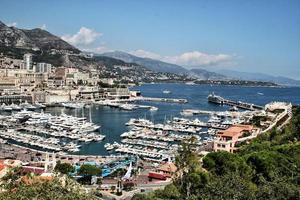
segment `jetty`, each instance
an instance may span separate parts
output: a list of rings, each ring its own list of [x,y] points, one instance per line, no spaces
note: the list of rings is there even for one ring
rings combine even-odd
[[[146,97],[141,96],[137,97],[132,97],[128,99],[108,99],[100,101],[93,102],[96,104],[111,103],[123,103],[139,101],[148,101],[159,102],[176,103],[188,103],[188,101],[187,99],[175,98],[164,98],[150,97]]]
[[[213,93],[208,96],[208,102],[217,104],[222,105],[228,105],[233,107],[240,108],[246,110],[252,110],[250,111],[258,110],[262,110],[265,108],[262,106],[251,103],[243,102],[239,101],[235,101],[224,98],[220,96],[218,96]]]
[[[167,98],[163,98],[147,97],[142,97],[137,100],[148,101],[161,102],[176,103],[187,103],[188,101],[187,99],[183,99]]]

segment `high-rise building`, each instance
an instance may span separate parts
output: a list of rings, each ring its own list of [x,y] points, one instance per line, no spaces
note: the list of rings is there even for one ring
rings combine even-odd
[[[33,70],[33,67],[32,54],[28,53],[26,55],[25,53],[23,57],[24,65],[26,66],[24,66],[26,70],[31,71]]]
[[[52,65],[48,63],[37,63],[36,67],[35,68],[35,72],[40,73],[50,73],[51,71]]]

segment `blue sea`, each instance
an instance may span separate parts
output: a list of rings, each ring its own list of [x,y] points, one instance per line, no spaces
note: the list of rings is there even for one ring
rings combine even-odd
[[[228,99],[239,101],[243,101],[260,105],[264,105],[272,101],[280,101],[291,102],[296,105],[300,105],[300,88],[296,87],[285,87],[281,88],[259,87],[227,86],[173,84],[145,84],[144,85],[131,88],[131,90],[137,90],[141,91],[142,95],[146,97],[181,98],[187,99],[189,103],[183,104],[160,102],[138,102],[139,104],[156,106],[160,109],[154,113],[146,109],[139,109],[131,111],[126,111],[116,108],[112,108],[105,106],[92,106],[91,109],[77,110],[65,110],[64,113],[76,116],[84,116],[89,119],[91,117],[93,122],[101,125],[101,134],[107,135],[104,141],[97,143],[90,143],[83,146],[78,154],[103,155],[107,155],[108,153],[104,148],[104,144],[108,142],[120,141],[120,134],[128,130],[125,124],[132,118],[148,118],[156,123],[165,121],[174,117],[181,117],[180,112],[184,109],[197,109],[217,111],[222,111],[230,109],[226,106],[221,106],[213,104],[207,102],[207,96],[212,92]],[[61,108],[47,108],[46,112],[50,112],[53,114],[59,114]],[[169,94],[164,94],[162,90],[168,90],[172,92]],[[202,117],[202,121],[207,118]],[[202,116],[194,116],[198,118]]]

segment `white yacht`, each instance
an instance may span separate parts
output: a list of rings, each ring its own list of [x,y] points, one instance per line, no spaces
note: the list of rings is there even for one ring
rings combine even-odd
[[[13,109],[12,110],[16,111],[20,111],[22,108],[19,106],[13,103],[9,106]]]
[[[12,111],[13,110],[11,106],[9,106],[4,103],[1,105],[1,110],[8,112]]]
[[[76,109],[80,109],[84,108],[85,104],[84,103],[76,102],[65,102],[67,103],[62,103],[62,104],[65,108]]]
[[[152,111],[153,112],[158,110],[158,108],[154,106],[153,105],[150,109],[150,111]]]
[[[133,110],[137,107],[135,105],[131,104],[120,104],[119,107],[120,108],[124,110]]]

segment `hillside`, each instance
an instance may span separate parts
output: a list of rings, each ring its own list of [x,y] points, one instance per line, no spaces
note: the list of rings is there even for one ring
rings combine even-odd
[[[213,72],[208,71],[203,69],[191,69],[190,71],[192,72],[194,76],[202,80],[224,80],[228,79],[227,76],[223,75]]]
[[[274,76],[266,74],[260,73],[241,72],[232,70],[226,70],[225,69],[216,71],[218,73],[231,78],[243,80],[250,80],[265,81],[272,82],[283,85],[298,86],[300,86],[300,80],[297,80],[281,76]]]
[[[165,72],[179,74],[189,74],[189,70],[177,65],[164,62],[161,61],[148,58],[143,58],[139,57],[120,51],[113,51],[115,52],[110,52],[104,53],[101,55],[114,58],[122,60],[126,62],[135,63],[147,67],[147,68],[156,72]]]
[[[0,21],[0,46],[11,47],[9,48],[31,49],[39,49],[43,51],[48,51],[52,49],[61,50],[66,50],[74,53],[78,53],[81,51],[66,42],[58,37],[44,30],[38,28],[30,30],[20,29],[19,29],[15,27],[9,27]]]
[[[166,186],[164,190],[159,190],[146,194],[139,194],[134,196],[132,200],[145,200],[172,199],[176,200],[187,199],[192,200],[196,199],[205,200],[222,199],[226,200],[233,199],[239,200],[278,199],[294,200],[300,198],[300,141],[300,108],[295,108],[293,112],[294,116],[288,125],[282,130],[273,130],[260,136],[249,144],[243,144],[240,151],[234,154],[223,151],[210,153],[205,156],[202,163],[199,162],[199,157],[193,152],[193,140],[188,143],[184,143],[176,160],[178,171],[178,175],[174,180],[173,184]]]

